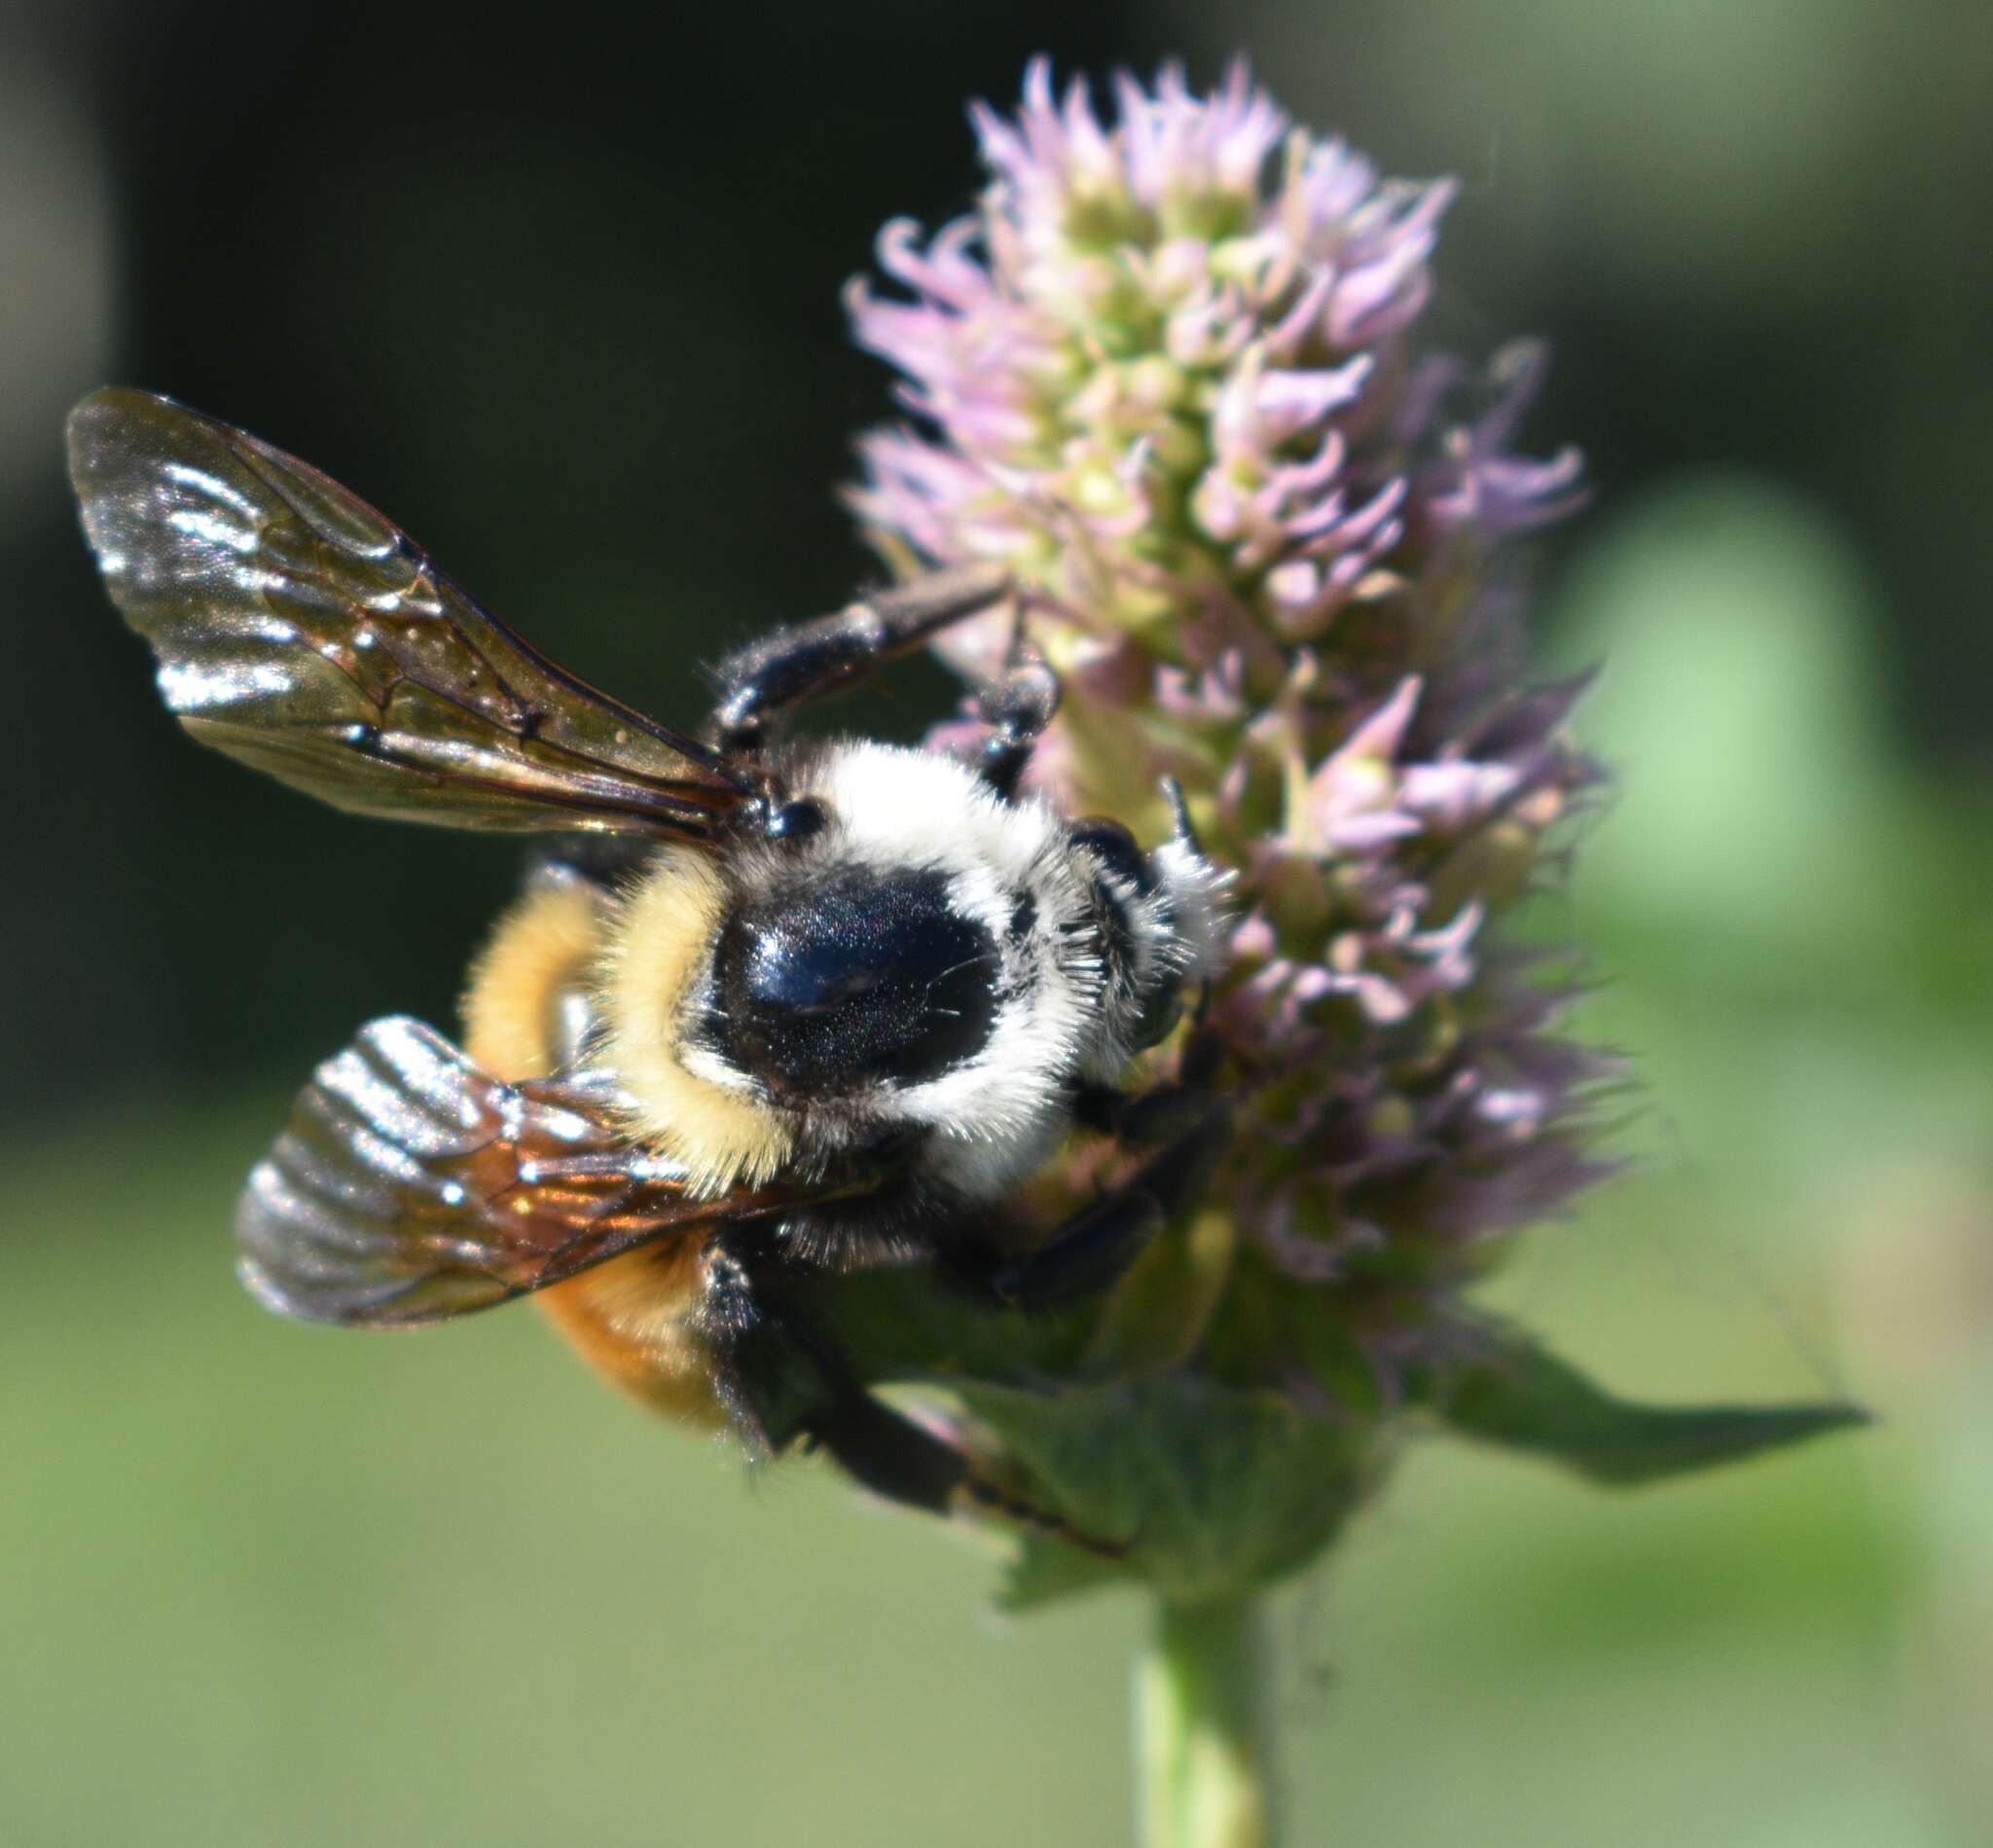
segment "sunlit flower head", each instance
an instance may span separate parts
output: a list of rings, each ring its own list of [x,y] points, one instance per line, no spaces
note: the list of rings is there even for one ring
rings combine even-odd
[[[903,220],[882,233],[878,261],[893,291],[855,280],[848,297],[857,338],[899,369],[905,422],[866,435],[852,505],[887,554],[930,562],[1000,557],[1057,601],[1042,643],[1069,680],[1069,708],[1036,772],[1069,806],[1152,814],[1156,779],[1176,776],[1217,854],[1238,871],[1233,965],[1212,1013],[1238,1066],[1251,1122],[1231,1178],[1241,1222],[1273,1267],[1326,1286],[1381,1266],[1453,1280],[1476,1242],[1558,1208],[1602,1168],[1582,1152],[1580,1095],[1601,1067],[1547,1033],[1555,1001],[1515,954],[1491,947],[1492,920],[1519,896],[1590,771],[1558,733],[1570,694],[1519,695],[1504,545],[1576,504],[1576,456],[1532,461],[1511,448],[1540,369],[1532,351],[1511,348],[1482,380],[1417,345],[1431,257],[1452,185],[1389,181],[1344,144],[1296,131],[1240,63],[1206,96],[1172,66],[1150,90],[1121,75],[1105,115],[1079,82],[1059,92],[1039,60],[1015,116],[972,112],[989,182],[977,212],[926,238]],[[987,665],[996,629],[955,645],[965,666]]]

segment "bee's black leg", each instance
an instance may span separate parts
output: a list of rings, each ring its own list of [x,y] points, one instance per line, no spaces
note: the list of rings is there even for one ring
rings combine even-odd
[[[855,1387],[829,1408],[805,1433],[806,1442],[820,1446],[846,1473],[874,1494],[923,1511],[946,1515],[967,1504],[1060,1538],[1103,1558],[1120,1558],[1128,1545],[1085,1535],[1026,1498],[1015,1495],[978,1472],[961,1451]]]
[[[753,1455],[774,1455],[807,1433],[844,1391],[844,1370],[769,1282],[775,1263],[765,1227],[736,1225],[712,1236],[705,1251],[703,1285],[696,1317],[715,1391],[735,1429]]]
[[[932,1512],[945,1512],[969,1472],[965,1457],[939,1438],[874,1398],[864,1390],[819,1331],[806,1321],[767,1273],[779,1263],[758,1227],[719,1233],[708,1248],[702,1320],[714,1381],[736,1427],[755,1453],[777,1454],[797,1442],[823,1449],[854,1478],[877,1495]]]
[[[826,1452],[845,1472],[875,1495],[929,1513],[948,1514],[973,1479],[963,1453],[854,1386],[826,1405],[805,1428],[804,1442]]]
[[[1150,1156],[1128,1179],[1063,1222],[1032,1252],[994,1267],[981,1280],[990,1294],[1001,1303],[1025,1309],[1054,1308],[1109,1290],[1161,1229],[1192,1203],[1224,1152],[1229,1133],[1229,1109],[1205,1103],[1196,1125]]]
[[[722,696],[709,723],[713,741],[724,752],[752,753],[765,742],[769,720],[780,711],[829,693],[859,678],[882,662],[909,652],[945,628],[999,606],[1015,595],[1011,575],[999,565],[979,563],[945,568],[859,600],[831,615],[782,629],[727,658],[718,670]]]
[[[1052,1515],[986,1478],[960,1448],[881,1401],[859,1384],[822,1339],[774,1294],[755,1286],[753,1233],[718,1235],[708,1247],[701,1322],[716,1388],[736,1429],[753,1455],[775,1455],[795,1444],[824,1452],[852,1479],[875,1495],[927,1513],[949,1515],[965,1503],[997,1512],[1107,1557],[1118,1556],[1126,1547],[1079,1534]]]
[[[874,1494],[923,1511],[947,1515],[966,1503],[1066,1540],[1100,1557],[1120,1557],[1127,1545],[1084,1535],[1027,1499],[1013,1494],[979,1473],[960,1449],[881,1402],[864,1390],[852,1386],[825,1407],[804,1431],[805,1442],[822,1448],[846,1473]]]
[[[1014,796],[1018,782],[1036,742],[1051,722],[1059,704],[1059,679],[1043,662],[1028,657],[1017,660],[1003,678],[981,691],[977,700],[980,714],[994,729],[983,744],[979,769],[986,782],[1007,802]]]
[[[1168,1221],[1159,1200],[1143,1190],[1116,1189],[1059,1225],[1047,1243],[1022,1258],[1012,1259],[990,1272],[986,1281],[990,1293],[1006,1306],[1032,1310],[1052,1309],[1100,1295],[1112,1287]]]
[[[1072,1097],[1072,1110],[1075,1121],[1085,1128],[1136,1147],[1148,1147],[1174,1141],[1206,1124],[1214,1112],[1210,1091],[1190,1083],[1171,1079],[1131,1095],[1105,1085],[1083,1085]]]

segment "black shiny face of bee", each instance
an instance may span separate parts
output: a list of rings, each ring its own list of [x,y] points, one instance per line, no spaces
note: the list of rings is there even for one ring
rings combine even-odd
[[[732,916],[721,931],[714,964],[714,1011],[706,1025],[708,1041],[728,1063],[760,1078],[774,1090],[843,1090],[878,1081],[913,1086],[976,1057],[988,1041],[996,1012],[1000,957],[988,929],[949,909],[946,878],[932,871],[881,872],[850,866],[820,876],[800,889],[760,899]]]

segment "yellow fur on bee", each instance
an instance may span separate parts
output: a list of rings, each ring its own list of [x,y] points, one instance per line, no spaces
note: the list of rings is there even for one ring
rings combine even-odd
[[[585,985],[603,939],[600,901],[581,881],[538,881],[503,917],[472,965],[462,1008],[466,1032],[465,1047],[475,1065],[509,1082],[549,1075],[555,1065],[561,994]]]
[[[699,1296],[707,1241],[694,1233],[639,1248],[542,1291],[533,1300],[601,1378],[667,1417],[710,1431],[725,1423],[701,1345],[686,1322],[686,1313]]]
[[[685,1318],[703,1284],[704,1239],[695,1234],[628,1252],[538,1293],[533,1299],[587,1362],[618,1389],[664,1415],[707,1430],[720,1427],[726,1419],[714,1395],[705,1352]]]
[[[533,1300],[589,1364],[621,1390],[664,1414],[706,1429],[723,1423],[699,1345],[685,1324],[685,1312],[700,1288],[705,1243],[696,1233],[627,1253],[537,1293]],[[604,900],[582,882],[541,881],[505,914],[473,965],[463,1005],[467,1050],[475,1064],[510,1083],[547,1075],[556,1068],[562,996],[578,988],[592,988],[604,941]]]
[[[792,1137],[779,1117],[746,1092],[729,1089],[688,1069],[683,1061],[681,1015],[688,989],[718,926],[726,894],[707,858],[690,850],[668,849],[657,854],[643,883],[626,895],[617,915],[598,973],[598,997],[609,1032],[607,1055],[633,1101],[637,1136],[685,1168],[696,1190],[708,1196],[772,1180],[792,1154]]]

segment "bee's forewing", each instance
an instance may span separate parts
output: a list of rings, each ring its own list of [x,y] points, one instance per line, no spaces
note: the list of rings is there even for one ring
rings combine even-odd
[[[155,651],[163,698],[195,738],[348,812],[481,829],[588,828],[706,839],[743,797],[707,747],[658,725],[568,674],[478,606],[390,523],[318,471],[237,430],[153,394],[109,387],[85,398],[69,418],[70,470],[87,532],[114,602]]]

